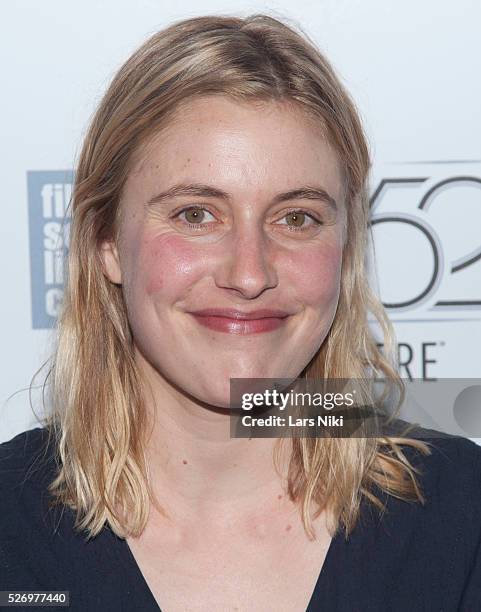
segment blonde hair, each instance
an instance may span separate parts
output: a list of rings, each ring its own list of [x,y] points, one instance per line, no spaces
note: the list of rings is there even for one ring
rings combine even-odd
[[[302,373],[304,377],[363,379],[367,374],[385,377],[391,385],[403,386],[392,364],[380,351],[367,324],[369,311],[380,323],[387,347],[393,346],[393,332],[382,305],[369,289],[364,267],[369,215],[367,184],[370,163],[368,147],[355,106],[329,64],[306,35],[270,16],[255,15],[244,18],[208,16],[180,21],[150,37],[120,68],[94,115],[80,154],[71,203],[72,216],[68,270],[62,313],[59,318],[57,347],[47,378],[51,380],[51,411],[44,422],[58,446],[58,473],[50,488],[54,503],[63,504],[76,511],[76,527],[95,537],[107,523],[119,537],[137,536],[144,530],[153,498],[144,451],[147,418],[142,393],[142,382],[134,359],[133,344],[121,288],[105,279],[99,245],[118,236],[121,194],[135,151],[166,123],[179,104],[199,95],[224,95],[238,101],[290,101],[324,126],[344,168],[347,215],[347,235],[344,249],[340,299],[333,324],[321,348]],[[288,482],[289,494],[299,505],[307,535],[313,537],[311,510],[313,503],[328,510],[332,534],[342,525],[347,537],[357,521],[363,497],[383,509],[373,487],[404,500],[425,502],[413,468],[400,448],[403,443],[428,454],[429,449],[423,442],[406,437],[293,439]]]

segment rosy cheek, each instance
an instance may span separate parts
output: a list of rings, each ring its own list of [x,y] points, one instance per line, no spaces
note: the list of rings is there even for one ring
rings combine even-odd
[[[300,299],[307,304],[315,305],[328,302],[334,298],[337,294],[339,283],[342,258],[342,249],[336,245],[325,245],[321,248],[307,248],[301,252],[297,253],[291,258],[289,274],[292,284],[296,287]]]
[[[189,274],[194,267],[199,258],[198,251],[184,239],[178,236],[158,236],[144,243],[142,256],[146,287],[146,291],[149,295],[157,293],[167,285],[173,283],[177,284],[183,279],[187,280]]]

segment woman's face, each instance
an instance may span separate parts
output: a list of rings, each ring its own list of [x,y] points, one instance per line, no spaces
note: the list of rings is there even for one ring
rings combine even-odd
[[[105,271],[112,282],[121,283],[140,366],[162,384],[169,382],[203,402],[220,407],[229,407],[229,378],[296,378],[318,350],[333,321],[339,296],[345,216],[339,159],[316,125],[299,110],[284,103],[239,104],[222,96],[198,98],[183,105],[166,128],[138,151],[121,199],[122,213],[119,244],[103,244]],[[206,316],[194,314],[207,309],[230,309],[242,314],[219,312]],[[250,322],[238,318],[254,312]]]

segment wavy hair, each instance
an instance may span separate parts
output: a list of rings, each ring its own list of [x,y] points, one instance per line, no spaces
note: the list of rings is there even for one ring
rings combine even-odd
[[[286,101],[307,113],[324,128],[341,161],[344,173],[347,226],[338,309],[327,337],[301,375],[306,378],[362,378],[381,375],[391,385],[403,388],[389,352],[382,354],[368,325],[368,313],[379,321],[387,348],[393,347],[393,331],[381,303],[369,289],[365,269],[365,256],[369,234],[369,203],[367,186],[371,158],[357,109],[330,64],[302,30],[269,16],[256,14],[248,17],[206,16],[179,21],[150,37],[119,69],[94,114],[80,153],[71,202],[71,228],[67,278],[62,311],[58,319],[56,345],[45,384],[50,380],[51,408],[43,421],[57,445],[58,472],[49,488],[54,504],[63,504],[76,511],[75,528],[87,530],[87,537],[95,537],[107,523],[119,537],[139,536],[147,521],[150,503],[157,503],[153,495],[144,450],[148,420],[143,400],[142,381],[134,359],[133,341],[120,286],[111,283],[104,274],[100,250],[102,241],[118,238],[121,193],[136,150],[167,122],[180,103],[198,96],[221,95],[239,101]],[[428,454],[428,445],[411,437],[293,438],[288,477],[288,493],[299,506],[307,535],[313,538],[311,507],[326,508],[330,533],[343,526],[347,538],[357,520],[364,497],[383,511],[385,507],[375,489],[405,500],[425,502],[413,467],[400,446],[407,445]]]

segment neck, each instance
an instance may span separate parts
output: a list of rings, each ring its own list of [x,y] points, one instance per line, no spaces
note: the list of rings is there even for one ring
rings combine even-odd
[[[146,446],[146,454],[154,494],[169,518],[174,516],[176,521],[188,521],[215,516],[230,522],[234,516],[261,516],[288,502],[285,490],[288,465],[288,440],[281,441],[278,471],[274,463],[274,453],[279,439],[243,438],[231,438],[229,411],[207,407],[182,394],[151,370],[147,377],[152,391],[146,405],[152,427]]]

